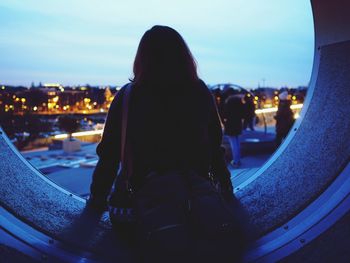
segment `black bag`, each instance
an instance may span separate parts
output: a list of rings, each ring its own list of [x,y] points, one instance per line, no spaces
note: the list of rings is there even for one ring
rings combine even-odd
[[[203,234],[207,236],[229,235],[235,232],[235,229],[237,225],[236,218],[233,210],[229,202],[225,200],[217,188],[208,180],[194,173],[189,176],[190,184],[190,189],[189,193],[190,207],[189,211],[190,215],[191,225],[196,229],[199,234]]]
[[[188,192],[187,186],[183,178],[184,174],[175,171],[173,172],[161,173],[153,172],[148,175],[146,183],[143,186],[135,195],[135,213],[137,220],[140,233],[139,234],[145,257],[151,262],[180,262],[180,258],[176,257],[190,253],[191,236],[189,232],[187,208]]]
[[[110,219],[114,227],[121,224],[122,228],[127,224],[136,222],[133,205],[133,195],[134,195],[132,186],[130,184],[130,177],[132,173],[132,169],[131,156],[128,144],[127,137],[127,125],[128,117],[129,101],[132,85],[130,82],[125,89],[123,97],[122,112],[122,118],[121,145],[121,168],[120,170],[122,173],[118,175],[117,180],[115,193],[114,193],[112,198],[109,201],[109,211]]]
[[[234,210],[226,200],[224,200],[221,194],[209,178],[203,177],[192,171],[173,171],[164,173],[151,173],[146,184],[141,188],[135,196],[135,213],[139,223],[147,253],[154,257],[158,257],[159,261],[175,257],[178,261],[190,258],[213,258],[222,260],[230,257],[231,249],[225,249],[232,239],[232,235],[238,234],[240,229],[240,225],[235,215]],[[181,254],[183,258],[178,258]]]

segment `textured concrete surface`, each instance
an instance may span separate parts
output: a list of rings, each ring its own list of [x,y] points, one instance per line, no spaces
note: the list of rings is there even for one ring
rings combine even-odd
[[[17,216],[41,231],[59,239],[69,236],[69,232],[75,224],[79,224],[85,204],[78,200],[73,198],[68,194],[64,193],[47,183],[35,173],[32,169],[28,169],[27,165],[13,152],[2,138],[0,140],[0,165],[1,169],[0,184],[0,199],[1,205],[13,212]],[[92,225],[94,232],[89,239],[84,241],[88,247],[92,247],[94,243],[99,242],[110,228],[108,222],[102,221],[98,224]]]
[[[350,121],[349,117],[350,107],[350,41],[323,47],[321,51],[319,73],[311,104],[301,124],[294,137],[285,150],[261,176],[241,191],[236,194],[250,215],[252,224],[256,226],[260,235],[278,226],[295,215],[312,201],[332,182],[349,160],[350,154]]]

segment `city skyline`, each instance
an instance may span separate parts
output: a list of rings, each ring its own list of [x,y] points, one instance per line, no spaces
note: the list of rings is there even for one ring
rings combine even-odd
[[[132,64],[140,38],[144,32],[154,24],[165,24],[173,27],[183,35],[198,63],[199,76],[208,84],[231,82],[247,87],[268,86],[278,87],[307,85],[311,72],[314,45],[312,17],[310,3],[304,0],[290,1],[269,0],[262,3],[256,0],[242,1],[227,1],[221,0],[214,3],[208,1],[194,2],[178,1],[174,3],[166,3],[156,0],[145,2],[133,1],[116,3],[112,1],[92,1],[88,3],[80,1],[55,1],[45,2],[30,0],[25,2],[4,0],[0,4],[0,43],[1,49],[0,84],[29,86],[32,82],[39,83],[60,83],[64,85],[124,85],[132,75]]]

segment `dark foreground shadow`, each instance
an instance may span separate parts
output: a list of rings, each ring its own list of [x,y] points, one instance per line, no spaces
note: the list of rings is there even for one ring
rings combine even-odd
[[[147,243],[141,250],[138,242],[135,237],[135,232],[129,231],[125,233],[124,229],[112,228],[108,217],[108,213],[104,211],[98,211],[86,205],[79,217],[75,219],[70,227],[63,232],[62,237],[65,245],[62,248],[82,257],[89,258],[101,262],[122,262],[128,263],[151,262],[159,262],[154,260],[158,256],[151,255],[146,251]],[[225,242],[221,242],[220,250],[225,252],[230,251],[232,256],[228,262],[241,262],[245,252],[250,245],[253,230],[248,224],[249,221],[247,215],[237,199],[233,198],[231,202],[232,209],[236,216],[237,220],[237,230],[236,234]],[[216,254],[211,250],[216,250],[216,241],[207,238],[197,233],[196,237],[193,241],[193,248],[189,250],[195,253],[188,257],[179,256],[180,261],[186,263],[199,262],[203,263],[212,261],[211,255]],[[162,261],[166,259],[167,262],[177,262],[176,258],[167,258],[162,257]],[[157,254],[161,255],[163,251],[155,250]],[[222,257],[219,262],[226,262]],[[141,255],[147,256],[142,260]],[[154,259],[151,261],[147,260],[150,258]]]
[[[131,246],[129,242],[127,242],[118,234],[116,230],[112,228],[108,218],[108,213],[104,211],[98,211],[88,206],[86,206],[79,217],[73,221],[72,226],[66,229],[62,235],[65,245],[64,249],[72,252],[81,256],[93,259],[99,262],[115,262],[136,263],[140,261],[136,259],[137,253],[135,247]]]

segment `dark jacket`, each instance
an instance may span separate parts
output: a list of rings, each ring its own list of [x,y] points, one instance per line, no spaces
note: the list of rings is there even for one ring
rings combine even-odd
[[[255,106],[253,98],[253,96],[245,96],[244,101],[245,99],[245,104],[243,105],[244,115],[244,119],[249,120],[250,120],[255,117]]]
[[[294,115],[291,109],[290,108],[291,104],[291,100],[280,100],[277,112],[274,118],[276,119],[276,132],[277,136],[284,137],[286,136],[293,125],[294,123]]]
[[[221,146],[222,136],[221,126],[214,101],[210,92],[204,83],[200,81],[196,85],[171,87],[162,85],[154,86],[132,87],[129,104],[129,111],[127,137],[131,146],[133,167],[133,174],[131,183],[136,190],[140,188],[144,182],[146,175],[151,171],[163,171],[175,169],[189,169],[196,170],[201,174],[206,175],[211,167],[213,172],[226,188],[232,188],[230,177],[224,158],[224,152]],[[91,192],[94,197],[106,199],[110,191],[117,174],[120,160],[121,136],[122,103],[125,85],[118,93],[110,106],[101,142],[97,145],[97,152],[99,160],[95,169],[91,186]]]
[[[225,129],[225,134],[229,135],[230,136],[236,136],[241,134],[242,132],[242,118],[244,117],[244,113],[243,104],[240,98],[234,95],[231,95],[231,96],[227,98],[225,102],[224,109],[225,123],[224,121]]]

